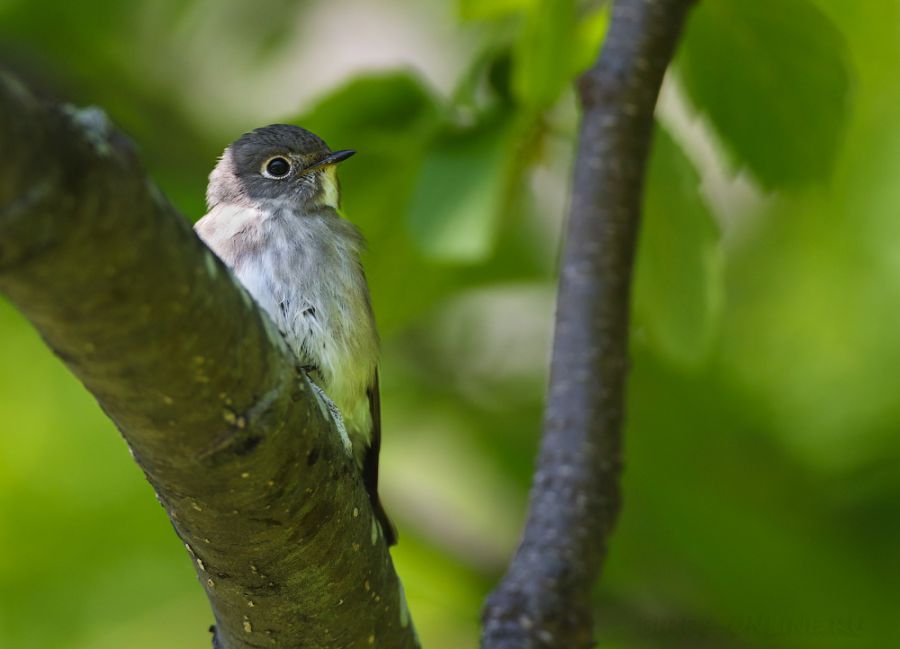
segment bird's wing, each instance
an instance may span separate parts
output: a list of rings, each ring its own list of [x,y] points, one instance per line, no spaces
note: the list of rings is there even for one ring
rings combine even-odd
[[[380,524],[389,547],[397,543],[397,530],[381,505],[378,493],[379,458],[381,442],[381,426],[379,377],[377,369],[367,392],[372,423],[371,442],[364,459],[362,470],[363,481],[370,497],[374,515]]]

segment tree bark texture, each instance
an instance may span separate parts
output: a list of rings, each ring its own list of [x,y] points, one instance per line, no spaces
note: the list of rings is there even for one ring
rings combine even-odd
[[[578,82],[583,113],[559,287],[550,382],[541,446],[530,496],[529,512],[521,543],[503,580],[486,602],[482,643],[483,649],[584,648],[594,646],[591,589],[598,576],[620,505],[621,433],[627,372],[629,293],[639,223],[644,172],[653,126],[654,108],[664,73],[671,59],[692,0],[616,0],[608,33],[596,64]]]
[[[225,649],[270,647],[320,649],[372,646],[410,648],[418,646],[399,582],[354,464],[274,326],[146,177],[129,142],[112,128],[98,109],[77,110],[41,105],[12,77],[0,75],[0,290],[27,316],[53,350],[79,378],[118,427],[185,545],[211,603],[216,623],[215,645]]]

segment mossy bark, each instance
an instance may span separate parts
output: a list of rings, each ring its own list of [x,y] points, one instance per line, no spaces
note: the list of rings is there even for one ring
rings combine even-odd
[[[390,555],[373,519],[366,490],[329,420],[271,323],[146,176],[131,145],[96,109],[80,110],[43,105],[10,75],[0,77],[0,290],[21,310],[117,425],[181,537],[214,611],[217,645],[225,649],[260,647],[323,649],[381,646],[412,649],[417,643]]]

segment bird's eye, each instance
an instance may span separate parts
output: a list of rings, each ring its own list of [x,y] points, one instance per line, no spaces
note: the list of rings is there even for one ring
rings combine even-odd
[[[270,159],[264,164],[263,171],[263,175],[275,179],[281,179],[287,176],[291,170],[291,163],[285,158],[281,156],[277,156]]]

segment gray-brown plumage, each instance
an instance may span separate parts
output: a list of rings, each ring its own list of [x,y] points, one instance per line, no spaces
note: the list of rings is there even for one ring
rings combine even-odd
[[[340,194],[334,165],[352,155],[352,151],[332,152],[321,138],[301,128],[288,125],[272,125],[247,133],[227,148],[210,176],[207,194],[208,213],[194,226],[199,237],[231,268],[238,279],[275,322],[298,359],[338,409],[371,498],[373,509],[389,544],[396,543],[396,533],[379,502],[377,490],[380,423],[377,368],[379,343],[360,257],[364,242],[357,228],[339,214]]]

